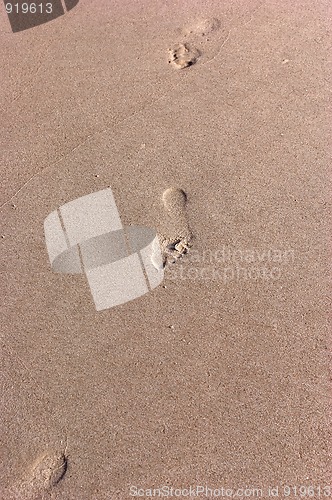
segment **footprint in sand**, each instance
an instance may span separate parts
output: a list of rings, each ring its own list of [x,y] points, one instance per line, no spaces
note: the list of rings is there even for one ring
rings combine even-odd
[[[166,214],[168,228],[168,235],[159,233],[158,236],[163,258],[162,260],[162,264],[158,263],[153,254],[151,260],[156,268],[165,267],[166,264],[175,262],[189,251],[192,243],[192,234],[189,227],[186,209],[187,196],[182,189],[171,187],[164,192],[162,196],[163,203]]]
[[[30,483],[37,490],[46,490],[54,486],[62,479],[66,472],[67,468],[67,459],[64,453],[60,452],[54,455],[46,453],[37,459],[32,468]]]
[[[171,63],[174,68],[178,69],[182,69],[192,65],[195,63],[200,55],[199,51],[194,47],[189,45],[188,43],[180,43],[169,49],[169,63]]]
[[[217,18],[206,18],[204,19],[200,19],[182,28],[182,32],[184,36],[196,35],[203,37],[211,34],[216,31],[220,29],[221,23]]]
[[[194,21],[183,27],[180,31],[182,41],[169,49],[169,62],[175,69],[183,69],[196,63],[199,59],[206,62],[214,58],[218,53],[223,43],[228,38],[228,30],[222,29],[220,21],[216,18],[203,18]]]
[[[59,452],[53,453],[45,453],[37,458],[37,460],[33,463],[29,472],[25,480],[13,488],[14,497],[18,499],[33,500],[41,497],[59,483],[66,473],[68,464],[65,452]]]

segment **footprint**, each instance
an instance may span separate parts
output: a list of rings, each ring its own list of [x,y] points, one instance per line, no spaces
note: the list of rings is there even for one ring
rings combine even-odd
[[[174,68],[179,69],[183,69],[192,65],[195,63],[200,55],[200,53],[195,47],[190,45],[187,43],[180,43],[169,49],[169,64],[170,62]]]
[[[54,486],[62,479],[66,472],[67,468],[67,459],[64,453],[60,452],[57,454],[50,454],[46,453],[37,459],[35,463],[33,464],[29,484],[35,489],[40,491],[47,490]]]
[[[220,20],[216,18],[202,18],[197,19],[180,29],[182,41],[169,50],[169,61],[176,69],[182,69],[192,65],[199,60],[205,63],[215,58],[223,44],[229,36],[229,30],[223,29]]]
[[[201,19],[189,25],[185,26],[182,30],[184,36],[196,35],[203,36],[203,37],[212,33],[218,30],[221,25],[220,21],[216,18],[208,18],[204,19]]]
[[[158,236],[162,253],[162,266],[164,267],[169,263],[174,263],[180,258],[188,252],[192,244],[192,234],[189,227],[186,209],[187,196],[182,189],[171,187],[164,192],[162,196],[163,203],[167,216],[169,229],[167,235],[159,233]]]
[[[19,481],[11,487],[8,493],[8,500],[36,500],[44,497],[46,493],[59,483],[66,473],[68,464],[65,452],[60,451],[53,453],[45,453],[37,458],[37,460],[32,464],[31,468],[26,477],[23,481]]]

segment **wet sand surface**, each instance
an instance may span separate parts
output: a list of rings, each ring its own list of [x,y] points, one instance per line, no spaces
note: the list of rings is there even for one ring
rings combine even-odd
[[[329,479],[330,338],[328,332],[329,288],[329,190],[327,180],[331,154],[330,125],[330,80],[331,14],[327,0],[290,2],[264,1],[151,2],[83,1],[57,20],[13,34],[3,8],[1,12],[1,202],[1,235],[4,294],[1,325],[1,499],[128,499],[139,488],[206,486],[210,488],[262,488],[262,498],[268,498],[268,486],[327,486]],[[154,227],[163,243],[181,256],[167,262],[163,284],[139,298],[108,310],[96,311],[85,276],[53,273],[48,259],[43,228],[45,218],[64,203],[108,187],[112,188],[123,224]],[[175,189],[175,199],[163,196],[168,189]]]

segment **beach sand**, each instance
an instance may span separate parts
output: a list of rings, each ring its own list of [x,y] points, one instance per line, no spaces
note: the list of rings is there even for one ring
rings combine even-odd
[[[1,324],[1,499],[129,499],[141,489],[162,487],[259,488],[268,499],[268,487],[279,487],[279,497],[285,485],[324,487],[329,481],[330,338],[328,333],[329,279],[328,171],[330,164],[330,81],[331,11],[328,0],[260,1],[131,1],[82,0],[68,13],[50,22],[13,34],[3,7],[1,11],[1,235],[4,293]],[[110,309],[96,311],[85,276],[53,273],[48,259],[43,228],[45,218],[64,203],[108,187],[112,189],[123,224],[153,227],[168,245],[189,237],[189,251],[166,265],[163,283],[143,296]],[[162,195],[168,189],[183,190],[186,199],[173,210]]]

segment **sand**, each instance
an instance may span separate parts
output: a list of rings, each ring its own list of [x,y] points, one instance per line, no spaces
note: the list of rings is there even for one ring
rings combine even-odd
[[[331,161],[330,82],[331,11],[328,0],[266,1],[149,2],[82,0],[70,12],[37,27],[13,33],[5,12],[1,8],[1,235],[4,296],[1,309],[1,499],[127,499],[150,488],[239,488],[261,488],[261,498],[269,498],[269,487],[279,487],[279,498],[287,486],[311,486],[324,488],[330,479],[329,451],[330,357],[329,316],[329,193],[327,177]],[[166,261],[163,284],[136,299],[103,311],[96,311],[85,276],[52,272],[46,248],[42,223],[49,214],[67,202],[110,186],[124,225],[153,227],[175,258]],[[162,195],[170,189],[176,200],[175,205]]]

